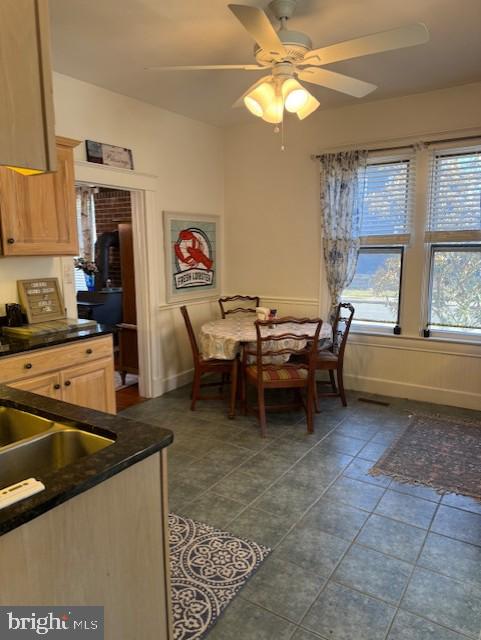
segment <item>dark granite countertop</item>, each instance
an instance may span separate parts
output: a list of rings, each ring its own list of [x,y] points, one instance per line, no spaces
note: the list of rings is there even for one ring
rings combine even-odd
[[[33,350],[60,345],[79,340],[92,338],[113,333],[115,329],[107,325],[102,325],[98,324],[84,328],[49,334],[33,338],[20,339],[16,337],[6,335],[2,335],[0,341],[0,357],[3,357]]]
[[[8,532],[111,477],[132,465],[159,451],[173,442],[173,435],[171,431],[125,418],[107,414],[73,405],[27,392],[0,385],[0,406],[7,406],[22,410],[93,433],[115,438],[114,443],[95,453],[84,457],[69,465],[52,472],[36,476],[46,487],[44,491],[0,510],[0,535]]]

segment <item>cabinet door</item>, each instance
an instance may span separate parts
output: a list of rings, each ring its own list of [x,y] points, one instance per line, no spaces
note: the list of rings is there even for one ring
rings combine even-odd
[[[58,169],[54,173],[32,176],[25,176],[5,168],[0,168],[0,206],[3,255],[27,256],[32,255],[78,255],[78,246],[73,162],[73,152],[71,146],[57,145]]]
[[[60,372],[62,391],[62,399],[73,404],[110,413],[116,413],[113,360],[109,357],[97,360],[87,364],[71,367]]]
[[[62,399],[62,393],[61,382],[59,373],[51,373],[20,381],[7,385],[17,389],[27,391],[59,400]]]

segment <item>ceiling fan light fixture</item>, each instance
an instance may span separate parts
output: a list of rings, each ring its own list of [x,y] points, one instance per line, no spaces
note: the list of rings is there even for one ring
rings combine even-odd
[[[301,120],[305,119],[307,117],[313,113],[320,105],[319,101],[311,94],[308,92],[308,99],[304,105],[304,106],[299,109],[296,113],[297,117]]]
[[[257,86],[249,93],[243,99],[246,107],[252,114],[258,117],[263,117],[271,104],[276,98],[274,89],[271,82],[263,82]]]
[[[280,124],[283,119],[284,104],[283,100],[282,95],[278,94],[273,96],[262,117],[264,121],[273,124]]]
[[[294,78],[290,78],[284,82],[282,86],[282,93],[284,100],[285,109],[292,113],[296,113],[306,105],[310,96],[309,92]]]

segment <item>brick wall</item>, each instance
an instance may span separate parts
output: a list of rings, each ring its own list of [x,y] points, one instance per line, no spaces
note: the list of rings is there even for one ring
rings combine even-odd
[[[117,190],[105,188],[99,188],[98,193],[94,194],[96,229],[97,237],[105,232],[115,231],[120,223],[131,223],[131,197],[129,191]],[[110,277],[113,287],[117,287],[121,286],[120,262],[119,250],[116,248],[111,248],[109,261],[110,265]]]

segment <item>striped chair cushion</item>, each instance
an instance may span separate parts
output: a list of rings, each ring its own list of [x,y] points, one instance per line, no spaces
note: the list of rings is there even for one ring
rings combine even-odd
[[[262,371],[263,382],[285,381],[290,380],[307,380],[308,374],[308,370],[303,367],[280,367],[273,369],[266,369]],[[257,379],[257,365],[252,365],[247,367],[246,372],[251,377]]]

